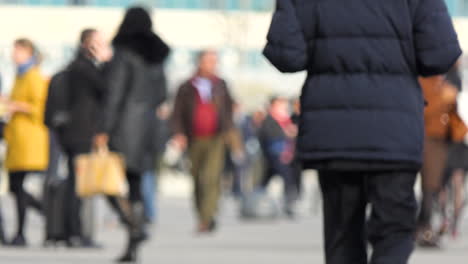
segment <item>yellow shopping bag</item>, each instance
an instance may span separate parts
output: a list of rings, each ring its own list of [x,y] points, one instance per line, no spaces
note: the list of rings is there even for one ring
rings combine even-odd
[[[87,154],[78,156],[75,161],[76,179],[76,188],[77,194],[81,197],[88,197],[98,195],[119,196],[121,197],[127,195],[128,188],[126,178],[124,160],[122,156],[116,153],[111,152],[106,148],[102,148]]]

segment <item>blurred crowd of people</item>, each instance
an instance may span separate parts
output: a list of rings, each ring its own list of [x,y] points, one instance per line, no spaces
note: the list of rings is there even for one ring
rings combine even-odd
[[[3,97],[1,103],[4,108],[4,136],[7,146],[6,158],[3,165],[8,172],[11,190],[16,202],[17,228],[13,238],[6,237],[2,224],[0,235],[3,244],[14,247],[24,247],[28,245],[25,229],[28,208],[36,209],[46,220],[45,243],[63,243],[69,247],[97,248],[101,246],[95,241],[93,232],[92,199],[77,195],[77,157],[103,148],[120,154],[124,157],[129,190],[127,198],[106,196],[108,203],[128,231],[127,247],[119,262],[136,261],[139,246],[150,237],[146,226],[157,221],[156,188],[161,161],[166,152],[172,151],[189,160],[194,189],[194,206],[198,223],[196,230],[200,234],[214,232],[218,226],[218,207],[224,190],[240,200],[253,195],[265,197],[271,204],[272,216],[281,214],[280,209],[268,196],[267,188],[272,178],[277,175],[284,181],[284,215],[294,217],[294,206],[301,192],[301,171],[299,162],[295,157],[295,140],[298,132],[299,100],[273,95],[267,105],[250,114],[233,97],[226,81],[218,75],[218,56],[215,50],[203,50],[195,57],[196,71],[180,87],[172,100],[169,95],[163,63],[170,54],[170,47],[154,33],[150,15],[145,9],[137,7],[128,10],[112,43],[108,43],[100,30],[90,28],[82,31],[75,59],[50,79],[40,73],[41,54],[34,43],[25,37],[14,42],[13,61],[18,68],[15,82],[9,97]],[[43,197],[39,198],[29,193],[24,185],[26,179],[33,174],[45,175]],[[60,167],[65,162],[68,172],[64,180],[60,178]],[[255,211],[259,205],[253,203],[251,210]]]

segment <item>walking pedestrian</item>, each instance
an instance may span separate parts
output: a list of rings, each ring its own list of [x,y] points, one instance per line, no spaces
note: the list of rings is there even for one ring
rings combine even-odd
[[[68,89],[65,94],[67,98],[60,98],[66,103],[67,113],[67,118],[61,126],[55,129],[59,139],[60,144],[68,159],[68,168],[69,174],[67,178],[67,204],[65,216],[65,228],[68,247],[96,247],[91,234],[84,234],[83,229],[81,213],[82,209],[82,202],[76,193],[75,160],[77,156],[90,153],[93,148],[93,140],[98,132],[98,127],[103,110],[102,106],[105,100],[107,86],[104,80],[104,69],[105,63],[111,59],[111,53],[110,48],[106,48],[106,42],[103,34],[94,29],[85,29],[81,34],[78,50],[76,57],[67,68],[67,77],[61,89]]]
[[[170,49],[159,36],[153,33],[153,26],[149,11],[139,7],[135,7],[128,10],[113,41],[115,54],[109,66],[107,79],[109,89],[102,121],[101,133],[96,137],[97,145],[109,145],[111,150],[121,153],[125,159],[127,179],[129,186],[129,192],[130,208],[127,221],[128,243],[126,250],[118,262],[135,262],[138,258],[138,248],[149,237],[144,228],[145,220],[145,214],[142,193],[142,176],[145,171],[145,156],[147,155],[148,133],[151,129],[151,124],[157,108],[164,102],[166,90],[164,68],[163,64],[169,54]]]
[[[422,178],[421,185],[422,193],[421,208],[418,219],[418,224],[417,241],[419,246],[429,248],[438,248],[440,245],[440,235],[438,230],[434,230],[432,226],[433,207],[439,193],[442,192],[444,172],[447,167],[449,150],[449,146],[454,143],[462,143],[468,131],[466,126],[458,114],[457,107],[457,102],[458,88],[456,82],[440,78],[432,78],[420,79],[428,105],[425,110],[425,123],[426,135],[424,145],[424,158],[423,167],[421,173]]]
[[[172,127],[175,134],[173,141],[182,148],[188,147],[188,151],[192,166],[191,171],[195,188],[194,198],[198,221],[198,233],[209,233],[216,229],[216,219],[221,190],[222,174],[225,160],[226,148],[225,135],[234,128],[233,117],[233,101],[226,82],[218,76],[217,70],[218,62],[218,56],[215,51],[207,50],[200,53],[197,60],[197,71],[192,78],[182,84],[179,89],[176,97],[172,119]]]
[[[4,223],[3,217],[2,206],[0,201],[0,245],[5,245],[8,243],[7,242],[4,230],[4,226],[3,221]],[[0,104],[4,104],[4,99],[1,95],[2,91],[3,91],[3,86],[2,77],[0,73]],[[3,118],[1,118],[0,123],[0,139],[3,140],[4,121]],[[0,177],[0,181],[6,180],[4,178],[4,177]],[[3,184],[1,181],[0,184]]]
[[[10,243],[11,246],[20,247],[28,246],[25,235],[26,212],[28,207],[32,207],[42,214],[42,203],[26,191],[23,185],[27,176],[32,173],[37,172],[43,172],[47,169],[48,163],[48,131],[43,121],[44,117],[44,111],[47,94],[47,79],[40,73],[39,65],[41,60],[39,51],[30,39],[19,39],[14,42],[13,56],[13,60],[17,66],[17,73],[14,85],[9,100],[9,110],[11,118],[5,129],[5,138],[8,144],[5,166],[10,176],[10,189],[16,199],[17,221],[17,229],[15,237]]]
[[[288,99],[281,97],[273,97],[270,102],[267,116],[259,132],[259,136],[265,160],[265,174],[260,185],[264,190],[268,185],[273,176],[278,175],[282,178],[284,185],[284,211],[287,216],[294,217],[294,212],[293,205],[298,196],[297,188],[294,179],[294,169],[293,165],[295,150],[295,139],[297,135],[297,127],[290,118],[289,107],[289,103]]]
[[[422,163],[424,134],[424,98],[417,76],[437,76],[446,73],[462,54],[453,25],[443,0],[398,1],[304,1],[278,0],[264,54],[282,72],[309,71],[302,93],[298,155],[306,168],[318,169],[323,198],[325,234],[325,256],[327,264],[346,263],[381,263],[406,264],[413,250],[417,207],[413,186]],[[373,246],[372,256],[368,259],[367,240]],[[369,203],[372,209],[366,225],[366,208]]]

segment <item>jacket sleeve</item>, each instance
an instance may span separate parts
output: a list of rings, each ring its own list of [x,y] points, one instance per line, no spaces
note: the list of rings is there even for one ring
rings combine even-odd
[[[161,64],[160,72],[159,70],[158,87],[158,95],[157,102],[156,102],[158,107],[165,102],[168,98],[168,92],[167,79],[165,71],[163,66]]]
[[[277,0],[277,4],[276,8],[267,37],[267,44],[264,50],[264,55],[276,68],[282,72],[296,72],[305,70],[307,66],[308,60],[307,45],[304,33],[302,29],[296,12],[296,8],[292,0]]]
[[[172,114],[170,119],[170,123],[172,131],[175,134],[183,134],[185,133],[183,119],[183,113],[185,109],[184,100],[183,101],[184,95],[184,85],[182,85],[178,90],[177,94],[176,95]]]
[[[222,82],[224,82],[225,96],[225,103],[224,101],[227,113],[226,111],[227,116],[226,117],[228,121],[228,129],[232,129],[235,127],[234,122],[234,109],[235,101],[230,91],[228,84],[224,81]]]
[[[103,110],[102,115],[102,120],[100,130],[100,132],[109,134],[115,128],[120,117],[120,115],[128,88],[131,73],[124,59],[120,57],[116,57],[111,63],[108,67],[106,72],[107,92]]]
[[[48,89],[48,81],[43,78],[43,77],[38,75],[37,77],[30,79],[28,84],[29,88],[28,105],[29,103],[31,109],[30,116],[34,122],[43,123],[45,114],[45,107],[47,99]]]
[[[414,29],[413,27],[418,74],[425,77],[430,76],[444,74],[453,66],[462,53],[452,21],[445,3],[443,0],[419,0],[414,17]]]

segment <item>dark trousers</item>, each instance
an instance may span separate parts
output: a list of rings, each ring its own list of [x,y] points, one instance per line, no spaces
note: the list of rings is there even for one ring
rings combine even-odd
[[[28,207],[32,207],[42,213],[42,203],[35,198],[24,189],[24,182],[27,176],[31,172],[10,172],[10,188],[16,199],[17,219],[17,236],[24,236],[24,229],[26,218],[26,212]]]
[[[76,183],[75,166],[74,162],[77,155],[76,153],[67,150],[68,162],[68,176],[66,180],[67,190],[66,197],[67,201],[67,205],[65,215],[65,227],[66,237],[70,239],[73,238],[82,238],[81,215],[81,200],[78,196],[76,192]]]
[[[278,175],[282,178],[284,187],[284,194],[285,206],[288,207],[296,200],[298,195],[297,188],[297,184],[294,178],[294,172],[293,164],[286,164],[282,162],[280,156],[272,154],[267,154],[265,158],[266,163],[266,167],[265,174],[262,180],[261,185],[262,189],[266,189],[268,185],[273,177],[273,176]]]
[[[137,172],[127,171],[126,173],[129,189],[129,198],[130,202],[135,203],[137,202],[140,203],[143,201],[143,197],[141,187],[142,177],[141,173]]]
[[[322,171],[318,174],[323,196],[326,264],[406,264],[414,248],[414,236],[416,225],[417,204],[414,192],[414,186],[417,172],[354,172]],[[368,258],[367,247],[369,241],[373,248],[373,254],[369,262]],[[371,213],[366,225],[366,215],[367,205],[371,206]]]

